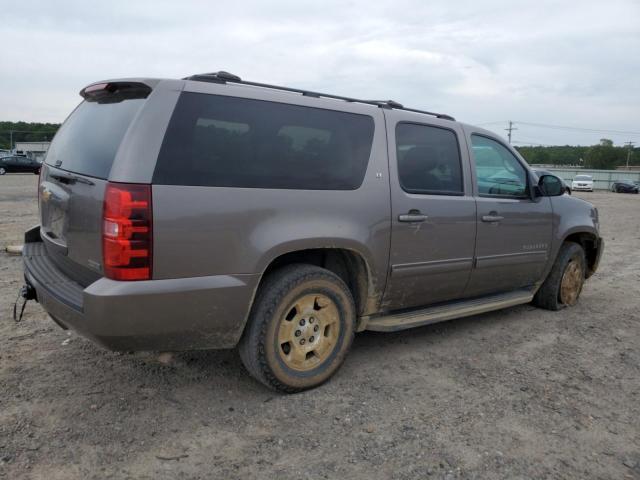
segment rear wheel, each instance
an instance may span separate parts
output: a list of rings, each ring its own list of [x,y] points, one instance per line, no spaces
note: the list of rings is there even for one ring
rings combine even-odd
[[[5,175],[6,171],[7,170],[3,167],[0,167],[0,175]]]
[[[562,246],[555,262],[547,278],[534,297],[533,303],[537,306],[551,310],[558,310],[565,307],[576,305],[585,280],[586,264],[584,251],[580,245],[572,242],[566,242]]]
[[[273,389],[290,393],[316,387],[330,378],[341,365],[352,343],[355,331],[355,308],[352,296],[344,282],[335,274],[325,269],[311,265],[297,264],[284,267],[270,275],[262,285],[255,301],[246,329],[239,346],[240,355],[245,366],[251,375],[262,383]]]

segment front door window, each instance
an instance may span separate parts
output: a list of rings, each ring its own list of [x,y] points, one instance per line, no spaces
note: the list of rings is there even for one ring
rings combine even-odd
[[[473,153],[474,153],[478,191],[481,196],[491,196],[523,198],[528,196],[527,177],[527,172],[515,156],[504,146],[495,140],[479,135],[471,135]]]

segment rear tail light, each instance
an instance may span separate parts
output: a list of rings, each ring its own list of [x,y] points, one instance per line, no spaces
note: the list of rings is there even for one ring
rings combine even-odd
[[[152,268],[152,218],[151,185],[142,184],[110,183],[106,187],[104,200],[102,241],[103,245],[103,265],[105,276],[115,280],[151,280]]]

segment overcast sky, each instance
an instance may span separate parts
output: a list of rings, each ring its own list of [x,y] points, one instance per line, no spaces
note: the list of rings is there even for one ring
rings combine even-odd
[[[640,144],[640,133],[585,132],[537,127],[516,123],[520,122],[633,132],[640,132],[640,0],[493,1],[412,0],[376,1],[176,1],[12,1],[2,0],[0,23],[0,120],[61,122],[80,99],[77,92],[88,83],[105,78],[137,76],[180,77],[195,73],[226,70],[248,79],[364,98],[392,99],[409,106],[448,113],[465,122],[480,124],[503,134],[507,119],[516,120],[515,142],[549,144],[593,144],[605,136],[619,144],[632,139]]]

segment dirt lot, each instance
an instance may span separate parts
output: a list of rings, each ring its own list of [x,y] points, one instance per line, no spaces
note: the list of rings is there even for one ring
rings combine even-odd
[[[0,478],[70,479],[75,478],[300,478],[399,479],[640,478],[640,196],[605,193],[578,194],[598,205],[607,249],[599,272],[587,283],[579,306],[556,313],[525,306],[394,334],[360,333],[345,365],[332,382],[316,390],[292,396],[275,395],[247,377],[234,351],[179,353],[168,359],[155,354],[118,354],[102,350],[82,338],[58,328],[35,302],[28,305],[23,323],[14,324],[9,313],[21,281],[21,258],[0,254]],[[35,175],[7,175],[0,178],[0,246],[21,242],[21,232],[36,222]]]

